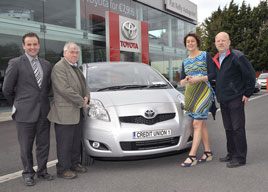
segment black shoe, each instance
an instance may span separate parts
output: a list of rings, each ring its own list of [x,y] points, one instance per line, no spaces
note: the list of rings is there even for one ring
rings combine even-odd
[[[37,175],[37,177],[45,180],[50,181],[55,179],[53,175],[46,173],[45,174],[39,175]]]
[[[87,172],[87,168],[81,165],[82,164],[77,164],[75,167],[71,168],[71,170],[79,173],[83,173]]]
[[[35,184],[35,182],[33,178],[31,177],[25,177],[24,180],[24,184],[27,186],[34,186]]]
[[[228,153],[225,157],[219,158],[219,161],[222,162],[228,162],[232,160],[232,158]]]
[[[228,168],[234,168],[242,166],[246,164],[245,162],[233,161],[228,162],[226,165]]]

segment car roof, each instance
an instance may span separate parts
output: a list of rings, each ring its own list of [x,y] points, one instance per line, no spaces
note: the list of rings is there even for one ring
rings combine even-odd
[[[268,73],[262,73],[258,76],[268,76]]]

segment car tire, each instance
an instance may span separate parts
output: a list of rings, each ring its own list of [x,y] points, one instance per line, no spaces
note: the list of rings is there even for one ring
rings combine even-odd
[[[81,164],[84,166],[89,166],[93,164],[94,162],[94,158],[88,155],[83,148],[83,146],[82,144],[81,151]]]

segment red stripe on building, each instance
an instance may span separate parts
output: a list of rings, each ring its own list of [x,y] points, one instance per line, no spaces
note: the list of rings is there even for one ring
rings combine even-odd
[[[149,63],[149,45],[148,28],[148,23],[144,22],[141,22],[141,49],[142,59],[142,63],[150,64]]]
[[[119,15],[111,12],[109,12],[109,32],[110,50],[110,61],[120,61],[120,52],[119,35]]]

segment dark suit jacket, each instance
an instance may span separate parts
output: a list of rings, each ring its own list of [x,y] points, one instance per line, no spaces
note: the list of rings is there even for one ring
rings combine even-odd
[[[40,114],[44,117],[46,117],[50,109],[50,105],[48,97],[51,87],[51,73],[52,67],[49,62],[39,57],[39,61],[42,67],[43,73],[43,78],[41,88],[39,88],[30,62],[26,55],[24,55],[10,60],[7,67],[3,85],[3,93],[6,98],[10,104],[15,106],[16,112],[12,115],[13,119],[19,122],[36,122]]]

